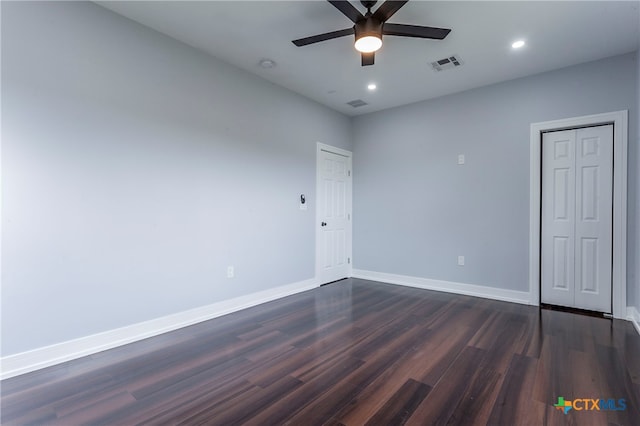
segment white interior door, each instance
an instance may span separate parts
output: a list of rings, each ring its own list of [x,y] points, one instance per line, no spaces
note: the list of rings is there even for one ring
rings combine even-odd
[[[542,192],[542,231],[541,241],[542,251],[541,276],[542,302],[603,312],[611,313],[612,264],[612,232],[613,154],[613,127],[608,125],[578,129],[545,133],[543,137]]]
[[[325,283],[349,277],[351,268],[350,260],[351,252],[351,157],[349,153],[339,150],[331,151],[325,148],[319,148],[318,155],[318,164],[317,207],[318,211],[317,220],[317,271],[320,282]]]

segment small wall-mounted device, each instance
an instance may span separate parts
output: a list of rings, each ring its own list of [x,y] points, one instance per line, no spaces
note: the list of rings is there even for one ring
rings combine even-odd
[[[306,198],[304,194],[301,194],[300,197],[300,202],[299,206],[300,210],[307,210]]]

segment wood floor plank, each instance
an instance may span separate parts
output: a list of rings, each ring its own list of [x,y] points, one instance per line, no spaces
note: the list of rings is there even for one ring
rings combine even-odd
[[[407,425],[421,425],[427,419],[434,424],[446,424],[453,414],[457,406],[478,370],[477,368],[486,354],[484,350],[474,347],[466,346],[445,373],[435,385],[424,400],[416,409],[413,414],[407,421]]]
[[[259,388],[251,389],[255,391],[250,394],[246,393],[238,394],[236,398],[230,398],[223,403],[219,403],[214,406],[203,406],[197,409],[191,408],[188,416],[181,420],[184,425],[200,424],[211,424],[213,423],[221,425],[240,424],[245,423],[267,408],[272,406],[288,395],[294,392],[304,383],[290,376],[285,376],[265,389]]]
[[[32,393],[28,389],[2,398],[2,408],[1,412],[3,421],[18,421],[20,416],[31,411],[38,411],[49,412],[42,409],[52,405],[53,401],[81,394],[83,389],[98,386],[111,380],[111,376],[101,375],[100,376],[82,377],[76,377],[66,380],[58,380],[51,384],[43,384],[35,387]]]
[[[544,340],[544,334],[542,330],[541,320],[540,316],[534,316],[528,315],[529,319],[526,334],[526,339],[521,354],[530,357],[539,358]]]
[[[357,393],[358,385],[354,384],[347,380],[339,380],[332,388],[330,392],[326,392],[315,399],[295,414],[287,419],[286,423],[292,425],[303,425],[307,426],[322,425],[336,421],[334,417],[344,406],[348,405],[353,394]]]
[[[402,387],[392,395],[384,406],[378,410],[375,414],[366,424],[366,426],[387,425],[404,425],[417,407],[431,391],[431,387],[423,383],[410,379],[402,385]]]
[[[348,373],[362,366],[363,361],[348,357],[346,357],[339,363],[327,363],[325,373],[301,385],[296,392],[288,394],[246,422],[247,425],[253,425],[260,426],[268,424],[282,424],[289,418],[294,416],[305,407],[324,394],[331,391],[332,387],[342,379]]]
[[[433,387],[440,381],[443,375],[467,346],[470,338],[476,333],[476,329],[458,326],[453,324],[447,328],[442,327],[433,333],[433,337],[414,357],[416,362],[412,364],[412,377],[421,382]]]
[[[210,383],[198,391],[190,392],[190,398],[175,399],[169,404],[160,409],[150,410],[151,415],[147,415],[136,412],[134,418],[125,419],[127,424],[143,424],[151,426],[161,424],[168,424],[189,423],[189,419],[196,416],[209,418],[209,423],[214,424],[214,412],[219,412],[223,408],[230,409],[234,407],[243,406],[243,401],[255,398],[261,393],[262,389],[242,379],[238,379],[220,386],[215,383]],[[154,407],[149,404],[149,408]]]
[[[0,423],[10,425],[120,425],[141,424],[272,425],[289,424],[350,426],[398,424],[521,425],[640,425],[640,338],[631,323],[489,300],[353,279],[349,279],[106,351],[0,382]],[[558,398],[625,398],[626,410],[572,410],[565,414],[553,407]]]
[[[605,390],[598,369],[596,357],[591,356],[589,352],[573,350],[571,350],[565,367],[571,370],[573,390],[572,394],[574,398],[599,398],[605,396]],[[593,410],[573,413],[572,414],[581,425],[595,425],[607,423],[607,416],[606,412]]]
[[[247,398],[259,392],[259,388],[244,380],[235,380],[219,385],[215,382],[207,381],[194,386],[185,391],[176,394],[170,390],[159,392],[142,399],[137,400],[137,403],[107,414],[97,420],[95,424],[114,425],[145,424],[178,423],[198,412],[241,398]]]
[[[481,366],[471,380],[468,387],[463,393],[447,423],[449,424],[486,425],[491,412],[491,408],[495,403],[502,381],[503,376],[492,368],[489,368]]]
[[[534,358],[529,357],[518,354],[513,354],[509,368],[505,375],[499,394],[493,407],[487,424],[506,425],[523,425],[523,426],[543,424],[543,419],[544,411],[539,411],[540,404],[532,404],[531,394],[535,380],[538,361]]]
[[[347,377],[348,381],[357,385],[357,392],[350,396],[349,403],[336,413],[335,418],[346,425],[362,425],[372,417],[388,400],[391,395],[398,391],[405,382],[411,378],[412,364],[408,361],[412,356],[413,352],[408,352],[394,360],[386,359],[382,357],[368,363],[362,368]]]
[[[635,387],[628,374],[628,370],[622,362],[616,349],[608,346],[596,345],[596,351],[597,365],[603,384],[603,395],[600,397],[607,399],[611,398],[615,400],[623,398],[626,400],[626,409],[621,411],[613,411],[607,412],[607,418],[612,419],[619,424],[630,424],[637,423],[640,418],[640,396],[635,391]]]
[[[377,350],[371,350],[364,365],[346,376],[345,380],[354,386],[353,392],[344,400],[350,402],[337,413],[336,418],[345,423],[356,423],[361,424],[374,415],[377,410],[386,402],[392,389],[398,389],[410,379],[397,372],[397,365],[404,365],[408,355],[413,351],[412,341],[424,341],[432,331],[418,326],[414,326],[406,331],[394,341]],[[376,389],[381,399],[376,399]],[[378,381],[380,377],[386,377],[386,379]],[[392,376],[386,373],[393,370]]]
[[[640,361],[637,357],[640,352],[640,339],[637,339],[638,335],[627,332],[622,339],[622,347],[618,350],[621,360],[626,367],[631,380],[634,383],[640,385]]]
[[[569,349],[561,338],[550,335],[546,335],[538,364],[537,374],[532,393],[533,398],[542,403],[549,404],[560,396],[565,397],[569,399],[573,392],[573,386],[569,368],[567,368],[567,361],[569,354]]]
[[[124,407],[135,405],[136,400],[129,392],[123,391],[92,402],[85,405],[71,412],[64,414],[58,413],[57,419],[51,423],[63,426],[70,425],[74,425],[95,424],[97,420],[104,415],[121,409]]]

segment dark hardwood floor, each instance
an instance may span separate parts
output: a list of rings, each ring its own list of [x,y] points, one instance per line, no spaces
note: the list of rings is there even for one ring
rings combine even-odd
[[[529,425],[640,425],[640,337],[629,323],[488,300],[350,279],[115,349],[3,381],[1,385],[1,424],[122,425],[138,424],[279,425],[400,425],[454,424]],[[566,415],[553,407],[560,396],[569,402],[578,399],[624,399],[626,410],[605,410],[609,404],[599,405],[600,410],[577,410],[592,403],[579,401]]]

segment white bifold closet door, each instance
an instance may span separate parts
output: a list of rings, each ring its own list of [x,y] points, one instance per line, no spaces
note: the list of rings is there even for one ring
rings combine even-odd
[[[612,265],[612,228],[613,160],[613,125],[607,125],[570,130],[543,133],[542,184],[542,209],[541,244],[542,250],[541,281],[541,299],[544,303],[611,313]]]

